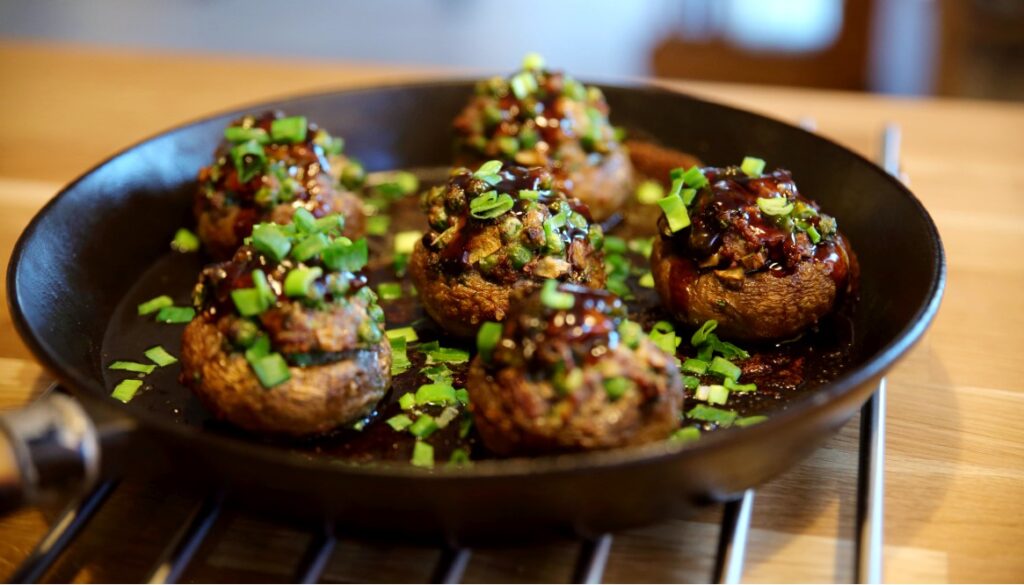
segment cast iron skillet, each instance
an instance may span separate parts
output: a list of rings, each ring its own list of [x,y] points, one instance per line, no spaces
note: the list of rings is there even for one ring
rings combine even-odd
[[[544,458],[480,462],[472,468],[426,472],[410,467],[355,466],[296,454],[183,424],[131,403],[124,406],[110,399],[102,368],[109,356],[100,356],[106,330],[116,306],[136,280],[166,249],[171,233],[189,222],[196,170],[207,164],[226,124],[241,113],[273,108],[305,115],[346,140],[347,150],[372,170],[447,165],[451,157],[449,123],[471,93],[472,82],[454,81],[344,91],[294,98],[209,118],[162,134],[117,154],[67,187],[35,217],[15,247],[7,279],[12,316],[21,336],[39,359],[84,408],[87,418],[79,417],[73,403],[58,400],[38,405],[31,423],[25,415],[6,415],[7,433],[23,471],[6,469],[0,487],[39,491],[67,479],[92,481],[97,471],[93,437],[98,434],[99,473],[115,473],[142,460],[159,460],[189,478],[226,483],[240,501],[274,513],[332,515],[350,530],[465,542],[557,531],[587,535],[647,523],[683,512],[698,502],[724,498],[769,479],[805,457],[853,415],[888,368],[920,338],[938,308],[945,277],[943,250],[936,228],[919,201],[897,181],[869,161],[821,137],[761,116],[653,87],[602,87],[612,107],[613,122],[645,133],[665,145],[695,154],[709,164],[732,164],[751,152],[793,172],[801,189],[837,218],[859,254],[862,272],[861,299],[854,314],[852,369],[759,426],[715,432],[685,449],[667,442],[617,451]]]

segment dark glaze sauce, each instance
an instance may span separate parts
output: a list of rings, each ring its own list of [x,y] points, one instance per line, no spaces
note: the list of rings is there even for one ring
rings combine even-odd
[[[285,441],[252,436],[214,419],[178,380],[179,365],[160,368],[146,378],[143,388],[129,407],[142,408],[185,424],[313,457],[323,457],[355,464],[407,464],[415,441],[408,432],[396,432],[382,421],[400,412],[396,398],[431,381],[420,371],[428,359],[411,344],[408,355],[413,367],[393,379],[392,389],[373,412],[355,428],[343,428],[331,434],[300,441]],[[758,392],[732,394],[728,406],[743,416],[773,413],[810,396],[816,388],[836,378],[848,368],[853,336],[848,303],[798,340],[784,344],[764,346],[744,345],[753,357],[738,363],[743,369],[743,382],[757,382]],[[139,359],[142,349],[160,344],[175,354],[180,348],[182,325],[159,324],[137,316],[136,305],[163,293],[173,297],[177,305],[186,305],[205,259],[201,255],[170,253],[155,263],[126,295],[112,317],[103,345],[103,373],[107,386],[112,388],[125,375],[105,368],[114,359]],[[474,348],[446,336],[427,317],[405,278],[396,278],[392,237],[370,237],[369,287],[384,282],[402,281],[406,293],[400,299],[381,302],[389,329],[414,325],[422,343],[436,340],[448,347]],[[624,302],[631,318],[648,330],[658,321],[670,320],[653,289],[640,287],[634,275],[628,282],[635,298]],[[460,425],[453,423],[430,437],[438,462],[443,462],[455,448],[467,448],[475,459],[490,457],[473,432],[460,438]],[[391,206],[392,233],[404,230],[430,231],[416,197],[408,197]],[[648,206],[631,205],[613,234],[627,239],[657,237],[653,222],[647,220]],[[424,185],[439,184],[448,179],[447,168],[417,172]],[[463,387],[468,364],[449,364],[455,387]],[[645,257],[633,252],[626,252],[634,266],[645,267]],[[696,352],[684,342],[677,353],[679,357],[693,356]],[[600,341],[607,324],[592,333]],[[689,332],[680,327],[679,333],[686,339]],[[684,410],[695,404],[688,398]]]
[[[538,293],[515,305],[505,321],[502,340],[494,351],[493,368],[508,367],[520,368],[528,375],[547,376],[560,367],[568,369],[593,365],[609,349],[616,347],[619,341],[617,327],[627,317],[626,308],[620,299],[605,291],[593,290],[570,284],[563,284],[557,290],[574,294],[575,302],[571,309],[550,309],[543,304]]]

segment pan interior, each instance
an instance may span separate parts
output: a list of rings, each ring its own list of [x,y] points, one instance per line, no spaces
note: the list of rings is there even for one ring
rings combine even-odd
[[[211,119],[164,134],[117,155],[68,188],[26,231],[11,266],[12,303],[22,331],[39,356],[74,387],[105,399],[114,382],[105,366],[113,359],[140,359],[143,350],[159,343],[177,355],[182,328],[138,318],[134,306],[158,294],[171,294],[180,305],[186,303],[201,262],[199,255],[169,254],[167,245],[176,228],[191,224],[189,211],[196,173],[208,161],[224,126],[236,113]],[[615,122],[668,146],[695,154],[710,165],[731,164],[748,154],[766,159],[770,165],[792,169],[801,190],[837,218],[859,256],[862,273],[861,299],[848,326],[857,336],[826,334],[827,343],[807,345],[826,348],[848,343],[848,361],[825,373],[810,389],[844,369],[865,365],[912,323],[932,299],[942,257],[930,222],[916,201],[878,168],[832,143],[769,119],[660,90],[606,87]],[[347,141],[349,151],[370,169],[413,168],[424,170],[423,180],[435,180],[450,158],[448,124],[472,90],[468,82],[345,92],[305,97],[268,106],[303,114]],[[177,367],[159,369],[146,380],[152,386],[129,405],[129,410],[151,412],[183,424],[233,436],[232,430],[215,423],[176,379]],[[332,456],[386,458],[403,456],[400,449],[347,452],[342,441],[295,446]],[[807,393],[795,392],[764,404],[736,404],[740,410],[769,411],[803,402]],[[421,318],[417,308],[386,304],[390,328]],[[424,229],[410,198],[397,213],[402,219],[396,229]],[[637,302],[648,320],[660,318],[650,307],[651,299],[640,294]],[[387,266],[378,266],[374,278],[394,280]],[[388,239],[373,243],[377,252],[387,252]]]

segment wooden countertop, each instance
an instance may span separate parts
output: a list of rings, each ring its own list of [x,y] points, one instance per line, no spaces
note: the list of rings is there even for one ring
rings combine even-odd
[[[793,121],[805,116],[816,118],[820,132],[873,157],[883,123],[894,120],[904,128],[903,163],[913,189],[937,221],[949,259],[949,282],[942,309],[927,336],[890,375],[886,474],[885,579],[891,581],[1018,581],[1024,578],[1024,347],[1024,265],[1006,259],[1024,247],[1024,106],[953,100],[902,100],[841,93],[697,83],[676,83],[682,90]],[[435,75],[441,72],[347,64],[153,54],[62,46],[0,43],[0,73],[6,81],[0,96],[0,257],[6,265],[14,241],[35,212],[62,186],[111,153],[146,136],[207,113],[286,94]],[[745,581],[849,581],[851,574],[857,431],[854,421],[810,459],[758,491]],[[160,548],[187,508],[187,495],[162,493],[157,487],[124,484],[50,578],[79,581],[139,580],[144,577]],[[671,522],[616,537],[606,575],[608,581],[704,581],[710,575],[719,511],[711,510],[692,520]],[[216,541],[202,550],[188,580],[286,580],[307,536],[248,518],[231,516],[218,525]],[[328,580],[427,580],[435,550],[342,542],[324,578]],[[470,581],[567,580],[577,548],[571,542],[551,546],[474,552],[465,578]],[[0,408],[21,405],[49,382],[14,333],[5,303],[0,311]],[[7,575],[42,535],[53,510],[29,509],[0,520],[0,575]]]

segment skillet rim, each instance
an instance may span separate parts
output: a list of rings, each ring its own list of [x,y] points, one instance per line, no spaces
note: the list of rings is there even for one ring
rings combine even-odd
[[[309,457],[286,450],[181,424],[144,410],[103,400],[106,390],[98,381],[63,362],[56,353],[48,349],[44,337],[33,332],[22,308],[16,277],[28,242],[36,233],[43,218],[78,184],[101,168],[141,146],[222,117],[235,116],[296,100],[388,90],[428,90],[432,88],[466,86],[469,91],[480,76],[426,80],[383,82],[286,95],[204,115],[143,138],[105,158],[66,185],[37,212],[19,236],[13,248],[6,275],[7,304],[17,333],[40,364],[82,401],[133,421],[143,430],[168,435],[180,442],[196,444],[211,443],[217,448],[277,465],[295,467],[307,471],[379,478],[399,478],[434,482],[476,478],[505,478],[537,474],[558,475],[640,465],[653,465],[672,459],[701,456],[734,442],[767,440],[782,426],[796,423],[800,418],[817,416],[876,377],[880,377],[917,343],[934,319],[943,298],[947,274],[946,254],[935,222],[919,199],[901,182],[867,158],[829,138],[788,123],[774,117],[692,95],[666,86],[664,80],[596,83],[597,87],[649,94],[666,94],[784,127],[789,132],[800,132],[839,150],[868,167],[864,171],[877,173],[903,196],[908,198],[924,221],[929,237],[933,267],[927,293],[908,324],[861,366],[849,370],[808,397],[775,414],[762,423],[744,428],[732,428],[708,434],[696,443],[681,445],[666,441],[611,450],[499,460],[481,460],[470,467],[421,469],[406,465],[357,465],[326,458]]]

